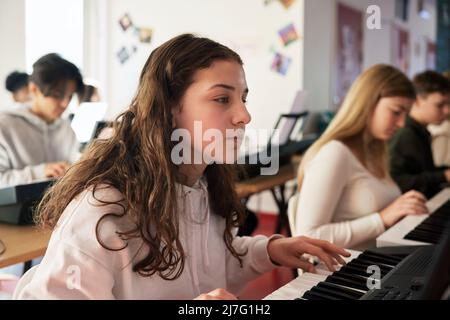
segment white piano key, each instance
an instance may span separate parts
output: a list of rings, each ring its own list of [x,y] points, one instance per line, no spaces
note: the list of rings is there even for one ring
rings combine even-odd
[[[287,284],[265,297],[264,300],[292,300],[297,298],[301,298],[302,295],[320,282],[325,280],[327,276],[333,273],[327,269],[326,264],[321,263],[316,266],[316,273],[303,272],[296,278]],[[350,257],[344,259],[347,263],[360,255],[361,253],[360,251],[352,250],[346,250],[352,253]]]

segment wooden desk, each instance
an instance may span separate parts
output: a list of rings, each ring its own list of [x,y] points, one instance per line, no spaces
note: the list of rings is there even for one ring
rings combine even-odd
[[[284,184],[288,181],[294,179],[296,176],[296,170],[293,165],[285,165],[279,169],[279,171],[276,175],[258,176],[254,178],[246,180],[242,182],[236,184],[236,192],[240,198],[245,198],[251,195],[264,191],[272,189],[274,187]]]
[[[288,203],[285,197],[285,183],[297,177],[297,164],[293,163],[281,167],[276,175],[259,176],[236,184],[236,191],[239,197],[247,199],[252,195],[263,191],[270,190],[277,205],[279,212],[275,233],[280,233],[283,227],[286,228],[288,235],[291,235],[287,213]]]
[[[0,268],[12,265],[14,264],[26,262],[44,255],[52,232],[40,230],[33,226],[21,226],[4,224],[0,224],[0,238],[6,247],[6,251],[0,255]]]

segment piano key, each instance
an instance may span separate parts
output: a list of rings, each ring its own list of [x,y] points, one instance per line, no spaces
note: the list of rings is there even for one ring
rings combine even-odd
[[[341,286],[337,284],[325,282],[321,282],[316,286],[321,287],[332,289],[343,292],[349,295],[354,299],[358,299],[365,293],[360,291],[359,291],[349,288],[345,286]]]
[[[389,257],[391,258],[376,256],[371,254],[367,252],[365,252],[358,257],[363,258],[364,258],[372,260],[372,259],[381,263],[391,266],[396,266],[401,260],[398,259],[394,257]]]
[[[378,257],[381,259],[385,259],[394,260],[398,263],[403,260],[404,257],[399,257],[395,255],[388,255],[377,252],[375,252],[371,250],[366,250],[364,253],[364,254],[373,256],[374,258]]]
[[[341,273],[340,274],[336,274],[332,276],[330,276],[324,281],[327,282],[335,283],[343,285],[356,289],[364,291],[368,291],[367,285],[367,281],[368,277],[363,277],[358,275]]]
[[[352,296],[343,292],[337,291],[337,290],[325,287],[321,287],[317,285],[318,286],[312,287],[310,291],[319,295],[324,295],[336,297],[337,299],[344,300],[354,300],[356,299]]]
[[[357,275],[366,278],[372,275],[367,272],[367,268],[362,267],[348,264],[348,265],[339,270],[341,273],[341,270],[343,274],[353,275]],[[381,270],[380,271],[382,277],[383,277],[387,274],[385,271]]]
[[[352,264],[361,266],[365,268],[366,272],[370,273],[367,271],[369,267],[377,266],[380,269],[381,273],[386,274],[393,269],[393,267],[383,264],[368,260],[357,259],[359,260],[352,262]]]
[[[308,300],[339,300],[338,298],[325,294],[318,294],[314,292],[308,291],[303,295],[303,299],[304,298]]]

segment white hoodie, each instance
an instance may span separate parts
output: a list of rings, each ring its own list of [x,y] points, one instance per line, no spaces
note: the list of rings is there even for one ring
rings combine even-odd
[[[29,183],[36,180],[40,180],[45,178],[44,171],[45,164],[51,162],[65,161],[72,163],[78,159],[79,155],[79,146],[74,133],[68,121],[64,119],[57,119],[50,125],[27,109],[20,110],[10,110],[0,113],[0,188],[20,184]]]
[[[68,205],[52,234],[46,254],[31,280],[19,293],[18,299],[191,299],[218,288],[224,288],[236,294],[251,280],[263,273],[272,270],[275,266],[270,260],[267,251],[268,239],[263,236],[234,238],[233,245],[238,252],[249,251],[243,258],[243,269],[227,249],[223,239],[226,220],[210,211],[206,182],[203,177],[192,187],[177,185],[180,213],[179,237],[185,253],[185,265],[181,276],[174,280],[165,280],[156,274],[145,278],[132,270],[132,265],[146,254],[141,240],[129,240],[127,248],[117,251],[113,251],[103,248],[96,239],[95,228],[100,217],[107,213],[119,213],[123,210],[117,205],[98,206],[98,199],[112,201],[121,199],[121,195],[116,189],[106,186],[95,193],[95,200],[91,189],[82,193]],[[99,238],[110,248],[122,248],[125,244],[116,234],[117,229],[123,231],[131,226],[124,218],[107,218],[99,226]]]

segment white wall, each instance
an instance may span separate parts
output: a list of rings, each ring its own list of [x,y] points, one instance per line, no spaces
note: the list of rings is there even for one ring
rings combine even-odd
[[[250,92],[248,106],[253,118],[251,126],[257,128],[272,128],[276,120],[275,116],[290,109],[295,93],[302,85],[302,67],[301,63],[302,41],[297,41],[283,49],[277,31],[292,21],[302,36],[302,1],[297,1],[289,10],[285,10],[278,2],[265,6],[261,0],[218,0],[214,1],[194,0],[187,1],[183,0],[157,1],[135,0],[126,1],[114,0],[107,2],[108,34],[108,102],[111,106],[107,117],[112,117],[128,106],[136,89],[140,71],[152,50],[170,38],[181,33],[191,32],[208,37],[227,45],[238,52],[243,59]],[[147,26],[154,29],[153,41],[148,45],[139,45],[137,53],[123,66],[118,61],[116,55],[122,45],[130,46],[136,43],[130,31],[123,33],[117,21],[124,13],[128,13],[135,24],[139,26]],[[294,59],[286,78],[270,70],[273,54],[270,47],[280,49]]]
[[[14,70],[25,71],[26,66],[25,59],[25,0],[0,0],[0,38],[2,45],[2,50],[0,50],[0,106],[0,110],[8,106],[12,103],[12,99],[9,93],[4,86],[7,75]]]
[[[393,62],[392,47],[393,25],[400,25],[410,32],[410,49],[411,65],[408,75],[410,76],[425,69],[426,39],[436,40],[436,15],[435,6],[427,4],[431,14],[430,19],[425,20],[417,15],[417,0],[410,0],[409,13],[409,19],[407,23],[403,23],[395,18],[395,0],[305,0],[304,12],[305,18],[304,28],[305,32],[304,47],[304,70],[303,79],[304,87],[308,92],[308,107],[317,110],[334,109],[333,98],[335,86],[334,80],[335,76],[335,61],[337,42],[336,28],[337,10],[337,3],[340,2],[363,12],[364,16],[363,41],[363,70],[377,63],[386,63],[390,64]],[[365,27],[366,10],[369,5],[378,5],[381,10],[382,30],[370,30]],[[416,50],[415,46],[419,46],[420,50]]]

